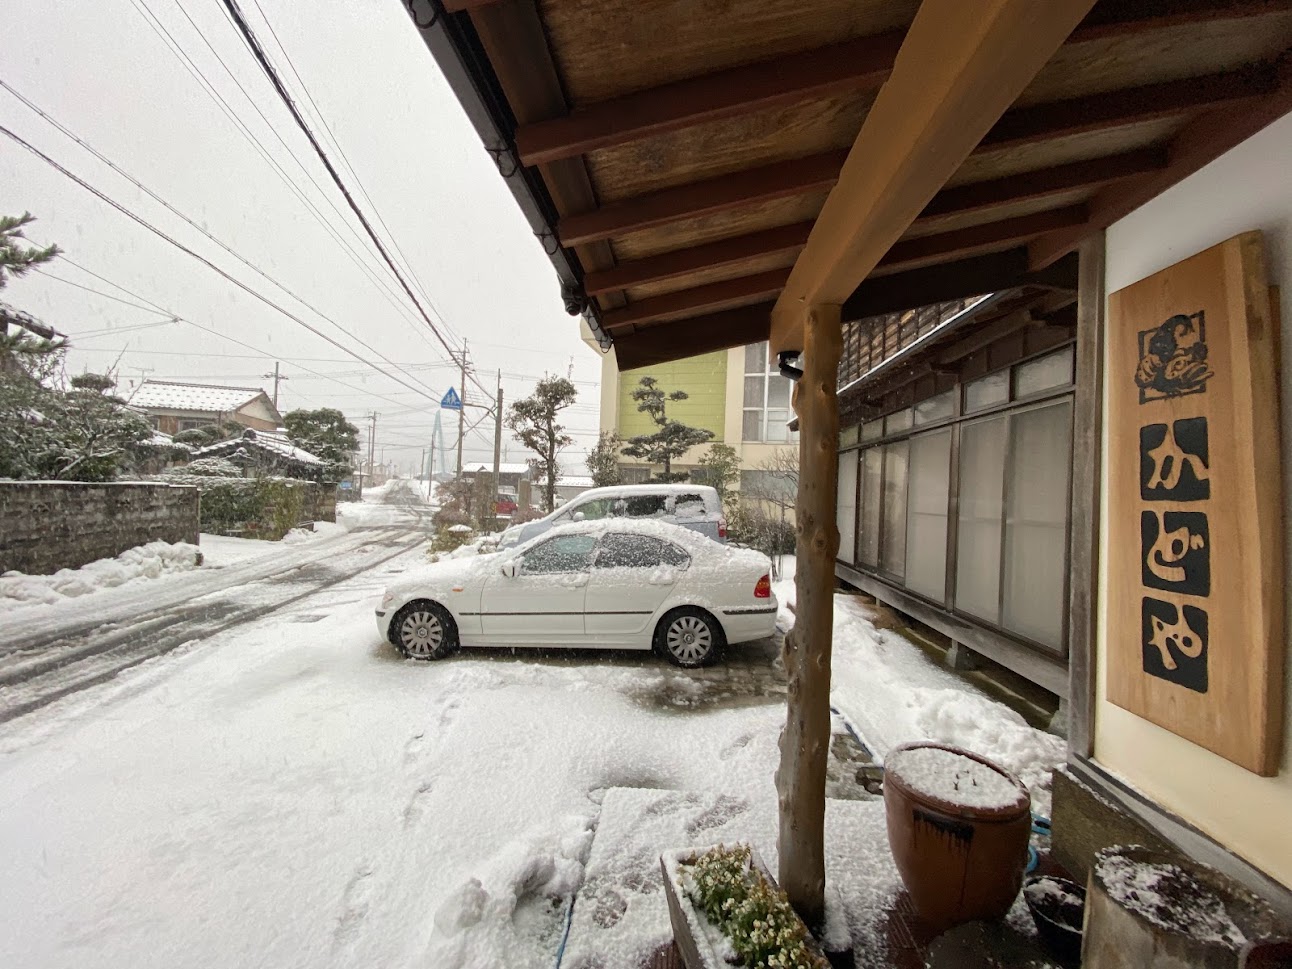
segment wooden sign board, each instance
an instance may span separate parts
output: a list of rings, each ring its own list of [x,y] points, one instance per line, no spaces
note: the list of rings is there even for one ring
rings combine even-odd
[[[1187,259],[1109,296],[1107,368],[1109,445],[1107,693],[1110,701],[1260,775],[1273,776],[1278,770],[1282,722],[1284,580],[1277,370],[1278,331],[1268,288],[1261,233],[1250,231]]]

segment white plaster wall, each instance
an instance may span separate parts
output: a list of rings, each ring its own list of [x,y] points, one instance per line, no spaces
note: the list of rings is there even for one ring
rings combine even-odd
[[[1287,116],[1108,229],[1106,240],[1106,284],[1109,294],[1245,230],[1264,230],[1271,284],[1281,287],[1282,346],[1285,361],[1292,353],[1292,268],[1292,118]],[[1100,764],[1279,881],[1292,888],[1292,835],[1287,826],[1292,816],[1292,723],[1285,704],[1283,759],[1279,776],[1263,779],[1106,701],[1106,616],[1101,611],[1097,649],[1095,758]],[[1287,365],[1280,374],[1285,556],[1292,577],[1292,459],[1287,450],[1292,437],[1292,383]],[[1107,548],[1107,467],[1105,462],[1101,546]],[[1100,557],[1100,601],[1106,601],[1108,570],[1106,557]],[[1292,666],[1285,654],[1288,694],[1292,698]],[[1292,595],[1288,596],[1287,630],[1292,631]],[[1108,437],[1105,425],[1103,453],[1108,454]]]

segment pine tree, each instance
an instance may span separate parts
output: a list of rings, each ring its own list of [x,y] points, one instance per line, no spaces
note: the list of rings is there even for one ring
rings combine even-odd
[[[557,376],[548,376],[539,381],[531,395],[515,402],[510,406],[505,422],[517,440],[538,455],[530,464],[539,480],[543,481],[544,509],[550,512],[554,507],[555,487],[561,473],[557,458],[561,450],[573,443],[573,439],[557,421],[560,411],[573,404],[577,397],[577,390],[568,378]]]
[[[358,428],[347,420],[342,411],[331,408],[322,408],[315,410],[294,410],[285,415],[283,419],[289,440],[295,445],[328,462],[328,480],[340,480],[348,474],[351,466],[351,455],[358,450]]]
[[[26,240],[22,229],[36,220],[28,211],[20,216],[0,216],[0,290],[6,287],[8,277],[17,278],[23,276],[33,267],[50,261],[62,253],[56,244],[41,249],[20,244]]]
[[[693,447],[709,442],[716,435],[710,430],[692,427],[667,417],[667,403],[685,400],[690,396],[680,389],[666,394],[653,377],[641,377],[639,386],[632,391],[632,398],[638,402],[637,410],[647,414],[658,428],[653,434],[633,436],[623,450],[623,455],[645,460],[651,464],[663,464],[663,472],[655,474],[654,481],[671,482],[687,480],[687,472],[673,472],[671,466],[673,459],[680,457]]]

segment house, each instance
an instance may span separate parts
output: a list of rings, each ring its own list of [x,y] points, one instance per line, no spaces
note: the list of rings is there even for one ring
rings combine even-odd
[[[266,393],[260,388],[226,386],[145,379],[131,394],[127,403],[146,415],[155,428],[169,434],[208,425],[234,422],[254,429],[273,432],[282,423],[281,416]]]
[[[592,478],[588,476],[564,475],[557,481],[555,490],[557,504],[563,504],[593,487]]]
[[[776,471],[788,455],[797,454],[797,433],[791,428],[790,381],[780,374],[766,341],[620,372],[614,348],[602,353],[589,326],[582,327],[583,341],[598,351],[601,363],[600,431],[617,433],[624,441],[636,435],[653,433],[657,428],[648,415],[638,411],[632,392],[646,375],[654,378],[665,391],[684,390],[687,400],[667,403],[667,415],[674,420],[714,432],[713,443],[726,443],[736,451],[740,465],[739,491],[758,496],[784,489],[782,478]],[[645,483],[653,468],[642,460],[621,456],[620,469],[625,483]],[[708,449],[707,445],[693,448],[672,464],[675,470],[695,470]]]
[[[511,493],[515,493],[520,481],[531,479],[531,473],[529,465],[524,462],[500,462],[497,487],[511,489]],[[473,480],[480,474],[493,475],[493,462],[479,462],[465,465],[462,470],[462,477]]]
[[[238,437],[194,450],[191,459],[218,457],[230,460],[242,468],[246,477],[277,476],[323,482],[329,469],[327,461],[292,444],[285,435],[248,428]]]
[[[413,21],[550,257],[567,306],[624,373],[767,342],[778,372],[793,376],[801,451],[796,619],[786,663],[792,683],[781,773],[780,882],[807,918],[823,912],[821,846],[833,583],[841,577],[1029,677],[1065,701],[1068,764],[1054,779],[1054,854],[1082,880],[1104,846],[1142,842],[1206,864],[1292,915],[1292,776],[1284,557],[1292,546],[1292,516],[1280,442],[1292,441],[1292,382],[1277,347],[1292,345],[1291,15],[1283,4],[1026,0],[683,4],[410,3]]]

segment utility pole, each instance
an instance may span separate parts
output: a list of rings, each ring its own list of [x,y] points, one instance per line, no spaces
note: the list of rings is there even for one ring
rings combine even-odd
[[[280,381],[285,381],[289,379],[287,376],[280,373],[280,364],[276,361],[274,370],[272,374],[267,373],[262,376],[266,379],[272,379],[274,383],[273,386],[273,394],[272,398],[274,409],[278,410],[279,394],[279,387]]]
[[[375,431],[378,414],[375,411],[370,414],[371,425],[370,429],[368,453],[368,473],[372,474],[375,448]]]
[[[502,428],[503,398],[503,391],[501,385],[501,373],[499,369],[495,411],[495,433],[493,463],[493,485],[496,499],[500,484],[500,459]]]
[[[467,344],[464,339],[464,346],[459,363],[460,367],[460,391],[459,424],[457,448],[457,480],[461,480],[463,469],[463,449],[465,430],[466,389],[467,361]]]

